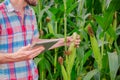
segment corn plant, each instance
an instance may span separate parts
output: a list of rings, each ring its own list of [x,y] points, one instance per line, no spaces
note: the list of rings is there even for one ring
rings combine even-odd
[[[36,11],[39,31],[41,31],[45,33],[39,38],[57,38],[64,37],[66,41],[66,37],[76,32],[81,36],[81,42],[80,47],[76,49],[76,56],[73,61],[72,64],[69,63],[69,59],[70,55],[66,56],[63,52],[64,51],[69,53],[68,49],[67,51],[67,46],[58,48],[54,50],[45,52],[46,53],[41,55],[41,54],[37,57],[35,58],[35,62],[38,63],[38,67],[40,75],[40,80],[46,80],[44,79],[51,80],[63,80],[61,79],[68,80],[68,79],[75,80],[103,80],[119,80],[120,72],[120,67],[119,69],[120,63],[120,56],[119,58],[120,52],[120,41],[119,43],[120,37],[120,28],[119,24],[120,17],[119,12],[120,6],[119,8],[120,1],[118,0],[53,0],[49,1],[45,0],[37,0],[39,1],[39,5],[33,9]],[[62,65],[59,65],[57,61],[58,56],[63,56],[63,61]],[[94,35],[89,35],[87,29],[89,28],[86,26],[90,26],[90,27],[94,33]],[[66,64],[70,64],[72,67],[71,68]]]
[[[37,65],[39,73],[39,80],[91,80],[120,80],[120,13],[119,15],[120,9],[120,0],[38,0],[38,5],[34,8],[38,25],[38,27],[40,34],[40,38],[44,38],[48,39],[53,38],[65,38],[65,46],[67,37],[73,34],[74,39],[76,35],[80,35],[81,39],[80,47],[75,49],[73,41],[68,48],[66,45],[65,47],[61,47],[54,50],[46,51],[47,52],[41,54],[34,59],[34,60]],[[64,58],[60,58],[60,66],[57,60],[60,55]],[[0,0],[1,3],[4,0]],[[73,32],[77,32],[77,34],[75,33]],[[65,54],[63,53],[67,53],[67,55]]]
[[[73,41],[70,45],[68,49],[69,50],[65,52],[66,56],[65,60],[65,64],[63,64],[63,59],[61,62],[61,58],[60,56],[59,60],[61,67],[63,78],[65,80],[71,80],[71,74],[74,63],[76,56],[76,50],[74,41],[76,40],[78,35],[76,34],[78,33],[73,33],[72,38],[73,36]]]

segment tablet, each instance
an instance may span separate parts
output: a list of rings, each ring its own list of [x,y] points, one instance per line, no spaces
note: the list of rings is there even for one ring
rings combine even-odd
[[[46,49],[43,51],[46,51],[47,50],[59,41],[59,39],[55,39],[51,40],[48,40],[37,42],[31,45],[31,48],[40,47],[38,46],[42,46]]]

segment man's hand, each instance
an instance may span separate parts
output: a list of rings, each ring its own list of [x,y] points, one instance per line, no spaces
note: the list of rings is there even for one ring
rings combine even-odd
[[[30,47],[30,45],[23,47],[13,54],[14,59],[17,61],[29,60],[32,59],[41,53],[44,49],[44,47],[40,46],[42,47],[37,47],[33,49]]]
[[[52,49],[66,45],[65,44],[65,39],[63,38],[59,38],[59,41],[49,49]],[[73,39],[71,35],[70,37],[67,37],[66,44],[68,47],[71,43],[72,41],[73,43]],[[74,42],[76,47],[79,47],[80,41],[80,36],[77,36],[76,40]]]
[[[79,47],[80,41],[80,36],[77,36],[76,40],[74,42],[76,47]],[[69,47],[70,44],[73,40],[72,36],[68,37],[67,36],[67,41],[66,42],[68,43],[66,43]]]

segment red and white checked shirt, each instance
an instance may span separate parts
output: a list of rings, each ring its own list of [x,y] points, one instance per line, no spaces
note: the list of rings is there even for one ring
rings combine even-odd
[[[10,0],[5,0],[4,2],[0,4],[0,52],[5,53],[3,54],[9,53],[13,53],[15,52],[22,47],[32,43],[33,38],[40,36],[38,34],[38,33],[36,21],[35,15],[33,10],[30,6],[26,6],[25,9],[24,17],[24,21],[22,24],[22,19],[20,13],[16,10],[14,8],[10,2]],[[27,61],[15,62],[12,63],[0,64],[0,80],[37,80],[38,78],[38,72],[35,64],[32,59]]]

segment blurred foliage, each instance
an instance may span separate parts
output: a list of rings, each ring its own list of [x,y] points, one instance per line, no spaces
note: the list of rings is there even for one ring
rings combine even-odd
[[[38,0],[38,5],[35,7],[33,7],[35,11],[38,27],[40,34],[40,38],[45,38],[49,39],[54,38],[66,38],[66,36],[70,36],[75,32],[79,34],[81,38],[81,42],[80,47],[76,49],[75,56],[76,54],[72,69],[69,73],[69,70],[66,75],[70,74],[70,76],[69,80],[120,80],[120,8],[119,3],[120,5],[120,0]],[[59,47],[61,48],[54,49],[41,54],[34,59],[38,67],[39,73],[39,79],[42,80],[61,80],[66,79],[62,72],[62,68],[60,64],[58,62],[58,57],[61,56],[63,57],[63,65],[66,66],[69,61],[67,61],[67,58],[65,52],[68,48],[64,47]],[[68,70],[66,67],[65,70]]]
[[[119,13],[120,7],[119,8],[120,1],[118,0],[62,0],[49,0],[51,1],[43,0],[39,0],[39,2],[38,6],[34,8],[37,16],[38,26],[40,30],[38,31],[42,31],[45,33],[39,37],[42,38],[59,38],[69,36],[73,34],[71,33],[77,32],[81,37],[81,42],[80,46],[76,51],[76,55],[73,68],[72,69],[71,75],[71,79],[69,77],[69,80],[97,80],[112,80],[119,79],[120,73],[119,65],[120,45],[119,40],[120,40],[119,36],[120,34],[119,32],[120,28],[119,23],[120,17]],[[46,52],[45,54],[42,54],[42,58],[46,59],[48,62],[49,68],[46,68],[45,64],[43,69],[41,69],[40,65],[42,66],[44,63],[39,64],[38,66],[40,74],[40,80],[48,79],[53,80],[61,80],[66,79],[66,77],[69,73],[66,74],[65,71],[69,69],[61,67],[57,61],[57,58],[62,55],[63,59],[64,65],[68,65],[66,64],[67,59],[66,55],[63,52],[67,50],[63,47],[61,47],[54,50]],[[47,21],[49,18],[49,22]],[[48,59],[48,57],[50,58],[52,59]],[[112,60],[111,62],[111,58],[113,58]],[[61,70],[62,68],[62,72],[61,74]],[[91,29],[88,28],[91,27]],[[38,58],[41,59],[41,57]],[[94,34],[94,39],[93,37]],[[43,74],[41,73],[44,72]],[[66,75],[61,75],[64,74]]]

